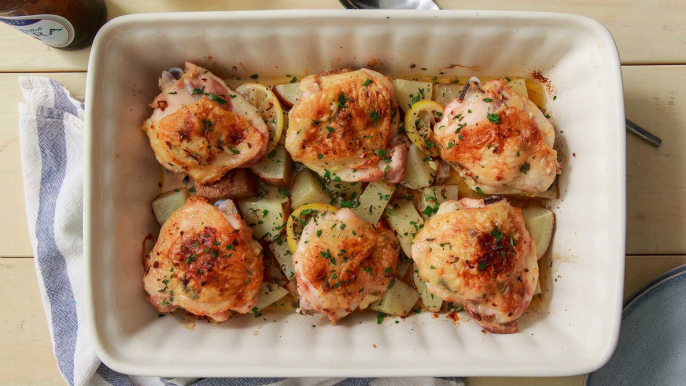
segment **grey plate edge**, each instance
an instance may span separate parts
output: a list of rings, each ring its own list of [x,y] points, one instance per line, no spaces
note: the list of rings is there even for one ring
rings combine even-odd
[[[686,264],[672,269],[654,278],[646,284],[629,296],[624,303],[622,313],[622,320],[623,320],[627,312],[633,304],[644,296],[650,294],[652,289],[666,283],[669,280],[686,273]],[[584,386],[592,386],[590,383],[593,372],[586,374],[584,381]]]

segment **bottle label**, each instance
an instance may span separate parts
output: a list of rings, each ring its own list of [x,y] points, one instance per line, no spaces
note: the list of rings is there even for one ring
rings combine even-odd
[[[54,47],[59,48],[68,46],[74,40],[74,29],[71,23],[66,19],[60,16],[54,15],[45,14],[41,15],[36,15],[12,17],[0,17],[0,22],[7,24],[20,31],[39,40],[48,45]]]

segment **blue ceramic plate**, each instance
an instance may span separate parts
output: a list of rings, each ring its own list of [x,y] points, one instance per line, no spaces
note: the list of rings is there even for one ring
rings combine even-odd
[[[654,279],[634,294],[626,301],[623,313],[618,346],[613,356],[605,366],[586,377],[586,386],[648,385],[681,386],[686,385],[686,265],[672,270]]]

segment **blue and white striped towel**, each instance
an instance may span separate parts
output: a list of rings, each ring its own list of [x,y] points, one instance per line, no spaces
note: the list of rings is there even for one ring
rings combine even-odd
[[[464,386],[464,378],[252,378],[176,379],[128,376],[109,369],[95,354],[85,323],[84,275],[82,239],[84,105],[71,97],[64,87],[52,79],[37,77],[21,77],[19,81],[26,103],[20,103],[20,134],[26,208],[39,285],[55,354],[61,374],[69,385],[147,385],[164,386],[176,385],[221,386],[225,385],[246,386],[272,385],[285,386],[305,385],[310,386],[388,386],[393,385]]]

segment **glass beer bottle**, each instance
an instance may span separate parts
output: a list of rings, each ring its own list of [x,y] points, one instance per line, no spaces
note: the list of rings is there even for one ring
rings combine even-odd
[[[97,32],[106,21],[106,8],[104,0],[0,0],[0,22],[8,25],[52,47],[67,50],[77,50],[90,46]]]

